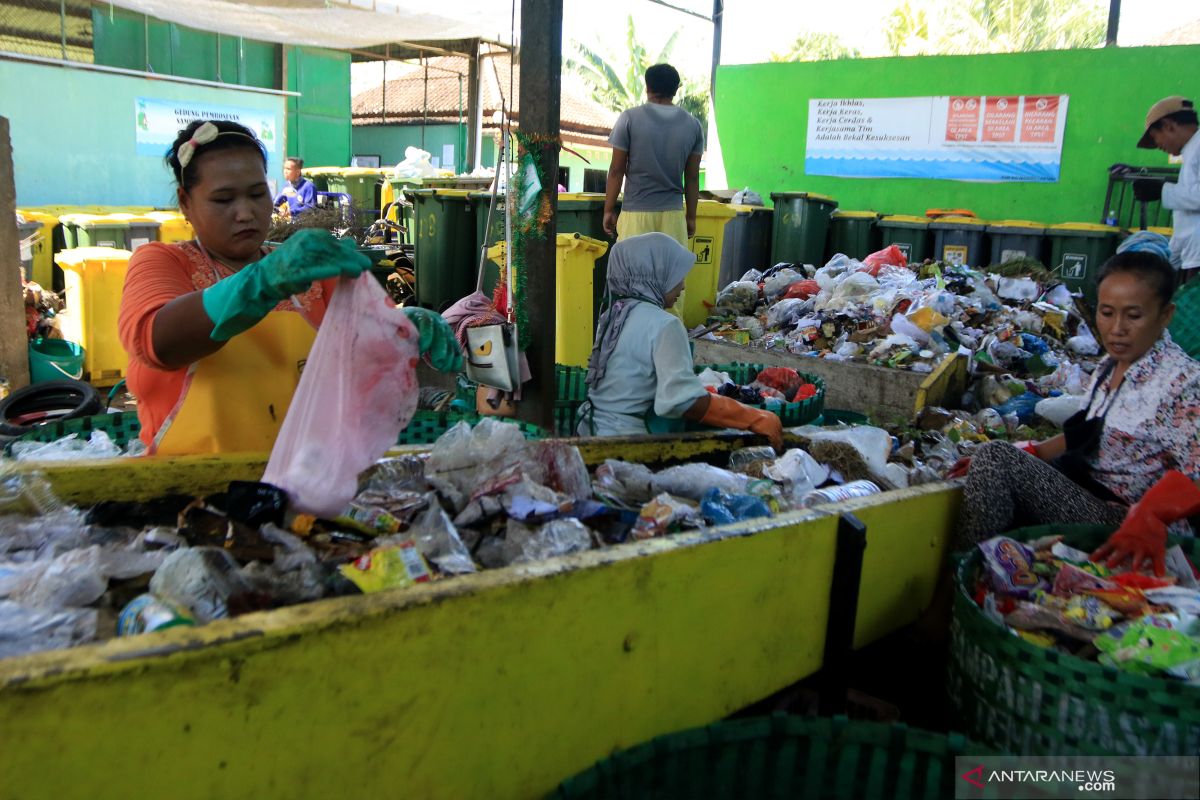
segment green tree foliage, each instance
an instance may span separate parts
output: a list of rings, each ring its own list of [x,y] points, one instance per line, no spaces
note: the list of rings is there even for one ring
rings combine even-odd
[[[971,0],[952,4],[923,0],[904,0],[887,19],[886,35],[891,55],[962,54],[997,52],[1013,52],[1096,47],[1104,42],[1107,21],[1106,6],[1095,0]]]
[[[835,34],[820,32],[807,32],[800,34],[789,50],[783,53],[772,53],[770,60],[774,62],[821,61],[862,57],[858,49],[849,47]]]
[[[647,68],[657,63],[668,63],[679,36],[679,30],[672,34],[653,59],[637,35],[632,14],[627,20],[626,52],[620,56],[601,52],[575,41],[570,44],[575,56],[568,56],[564,61],[564,66],[580,78],[588,88],[594,101],[613,111],[619,112],[641,104],[645,99],[644,75]],[[686,76],[682,76],[682,84],[675,98],[675,103],[696,116],[707,131],[708,92],[704,85]]]

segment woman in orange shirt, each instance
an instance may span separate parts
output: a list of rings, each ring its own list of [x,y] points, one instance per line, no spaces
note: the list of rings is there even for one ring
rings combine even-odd
[[[181,132],[165,160],[175,175],[179,205],[195,231],[195,240],[176,244],[151,243],[138,249],[130,260],[118,322],[120,338],[130,356],[127,384],[137,399],[141,436],[151,453],[173,454],[271,450],[338,277],[359,275],[370,263],[349,240],[336,240],[327,230],[300,230],[272,252],[263,247],[271,220],[272,200],[266,174],[266,151],[251,131],[233,122],[197,121]],[[430,355],[436,368],[448,369],[460,358],[452,332],[440,316],[421,309],[405,309],[420,333],[421,351]]]

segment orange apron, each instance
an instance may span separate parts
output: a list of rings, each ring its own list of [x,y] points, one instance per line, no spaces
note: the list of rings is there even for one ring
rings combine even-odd
[[[180,398],[157,433],[147,455],[175,455],[270,451],[285,417],[305,362],[316,336],[316,329],[300,310],[299,302],[293,297],[297,311],[273,311],[251,328],[231,338],[221,349],[190,366]]]

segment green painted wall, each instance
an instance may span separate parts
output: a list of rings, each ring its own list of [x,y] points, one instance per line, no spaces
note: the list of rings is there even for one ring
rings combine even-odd
[[[92,11],[95,64],[265,88],[276,88],[278,45],[197,30],[109,6],[97,6]]]
[[[171,175],[159,156],[137,156],[135,136],[135,97],[229,105],[273,112],[278,130],[283,125],[284,97],[234,89],[221,89],[0,59],[0,97],[28,97],[31,86],[45,102],[7,103],[0,112],[10,120],[18,206],[61,204],[148,205],[168,207],[176,202]],[[281,152],[268,164],[268,176],[281,181]]]
[[[348,166],[351,153],[350,88],[350,53],[315,48],[290,46],[285,48],[287,63],[287,90],[301,92],[301,97],[287,97],[287,153],[304,159],[307,164],[333,166]]]
[[[1165,153],[1135,149],[1148,106],[1169,94],[1195,95],[1200,46],[1142,48],[1118,48],[994,55],[871,59],[802,63],[778,63],[720,67],[717,83],[717,122],[729,187],[749,186],[765,196],[774,191],[810,191],[830,195],[845,209],[871,209],[887,213],[921,214],[929,207],[969,208],[985,219],[1031,219],[1052,223],[1067,221],[1101,222],[1108,166],[1119,162],[1160,167],[1168,162]],[[1059,183],[1053,184],[1013,183],[994,184],[938,180],[837,178],[804,175],[804,162],[809,98],[861,98],[973,94],[1066,94],[1070,96]]]

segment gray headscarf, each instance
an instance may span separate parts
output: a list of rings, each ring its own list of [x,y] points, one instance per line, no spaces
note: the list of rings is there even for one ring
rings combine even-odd
[[[665,295],[682,282],[695,263],[696,256],[667,234],[652,232],[621,240],[614,245],[609,256],[604,310],[599,319],[593,348],[588,365],[587,384],[594,385],[604,376],[609,358],[615,348],[629,313],[637,302],[644,302],[663,308]]]

